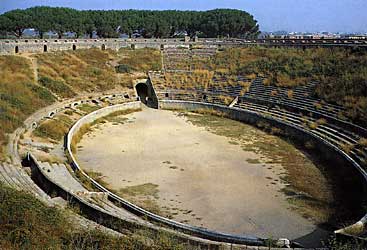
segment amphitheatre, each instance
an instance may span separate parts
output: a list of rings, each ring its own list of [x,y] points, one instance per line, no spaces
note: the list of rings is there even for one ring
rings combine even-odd
[[[80,241],[88,239],[98,245],[121,237],[129,249],[142,249],[156,240],[167,247],[154,249],[314,249],[323,247],[321,242],[333,237],[338,240],[365,242],[367,217],[365,209],[367,173],[367,108],[365,71],[367,41],[363,39],[256,39],[184,37],[180,38],[148,38],[44,39],[36,38],[0,40],[0,143],[0,185],[2,199],[13,192],[28,202],[21,209],[32,206],[47,220],[54,221],[53,213],[65,219],[52,222],[57,226],[68,224]],[[9,216],[10,241],[18,241],[26,231],[16,231]],[[8,245],[0,241],[0,248],[15,249]],[[347,85],[347,80],[358,82],[354,87]],[[334,62],[335,69],[327,67]],[[26,250],[32,245],[22,245]],[[44,235],[55,233],[48,230]]]

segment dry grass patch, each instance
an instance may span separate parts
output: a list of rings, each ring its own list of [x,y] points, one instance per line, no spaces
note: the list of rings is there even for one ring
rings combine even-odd
[[[135,204],[153,213],[164,216],[170,216],[170,214],[158,205],[157,199],[159,198],[158,194],[159,192],[158,185],[151,183],[147,183],[139,185],[130,186],[120,189],[117,194]]]
[[[53,119],[47,120],[44,122],[33,131],[34,135],[35,135],[42,138],[49,138],[54,140],[59,141],[63,138],[69,129],[73,122],[70,118],[64,115],[59,115]]]
[[[18,127],[22,125],[23,121],[31,114],[38,109],[52,103],[56,98],[46,89],[37,86],[34,82],[34,75],[31,66],[30,60],[17,56],[0,56],[0,145],[4,145],[6,141],[5,133],[9,133],[13,131]],[[0,158],[4,155],[2,146],[0,146]]]
[[[150,70],[157,71],[162,69],[161,60],[161,55],[159,50],[147,48],[143,49],[138,49],[134,50],[130,49],[120,49],[117,55],[120,60],[117,62],[122,65],[126,65],[131,71],[135,71],[146,72]]]

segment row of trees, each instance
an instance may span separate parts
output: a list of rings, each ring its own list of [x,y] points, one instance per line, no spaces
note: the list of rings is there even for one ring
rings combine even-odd
[[[0,15],[0,31],[13,35],[20,38],[26,28],[34,28],[42,39],[44,33],[50,31],[56,32],[60,38],[66,32],[73,32],[78,37],[85,35],[92,36],[95,32],[100,37],[117,37],[121,34],[126,34],[131,37],[136,31],[146,38],[154,37],[159,38],[168,37],[172,37],[178,33],[185,32],[192,36],[197,34],[204,37],[214,37],[223,36],[253,38],[257,36],[259,32],[259,27],[254,17],[245,11],[230,9],[217,9],[209,11],[170,11],[122,10],[111,10],[83,11],[67,8],[57,8],[42,6],[22,10],[18,9],[10,11]]]

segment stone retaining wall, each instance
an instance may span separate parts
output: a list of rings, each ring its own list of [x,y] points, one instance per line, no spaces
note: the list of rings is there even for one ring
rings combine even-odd
[[[56,51],[71,50],[95,48],[99,48],[103,50],[108,49],[117,50],[121,48],[131,48],[135,49],[146,48],[150,48],[161,49],[170,46],[176,47],[185,44],[185,41],[181,41],[180,39],[21,39],[17,40],[0,40],[0,54],[14,54],[27,52],[34,53],[39,53]]]
[[[261,39],[257,40],[229,39],[203,38],[198,41],[185,41],[185,39],[177,39],[173,38],[167,39],[145,39],[141,38],[133,39],[123,39],[116,38],[112,39],[0,39],[0,55],[9,54],[14,54],[27,52],[34,53],[40,53],[52,51],[84,49],[96,47],[103,49],[118,49],[128,47],[135,49],[144,48],[151,48],[160,49],[181,46],[190,46],[195,45],[213,47],[219,47],[223,48],[230,47],[264,46],[269,47],[296,47],[300,48],[317,47],[356,47],[367,48],[367,39],[361,39],[357,40],[345,39],[326,40],[318,39]]]

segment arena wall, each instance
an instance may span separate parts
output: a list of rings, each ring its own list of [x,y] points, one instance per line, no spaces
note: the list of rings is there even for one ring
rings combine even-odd
[[[0,55],[23,53],[39,53],[55,51],[69,50],[86,49],[95,47],[103,49],[107,49],[134,48],[132,49],[149,48],[162,49],[170,47],[198,45],[209,46],[215,46],[219,48],[236,47],[260,46],[273,47],[295,47],[299,48],[326,47],[356,47],[367,48],[367,39],[286,39],[266,39],[250,40],[230,38],[228,39],[204,38],[199,40],[177,39],[173,38],[167,39],[146,39],[140,38],[132,39],[111,38],[107,39],[0,39]]]
[[[72,151],[71,146],[73,137],[79,130],[84,125],[92,123],[97,119],[116,111],[123,110],[140,108],[142,104],[139,102],[131,102],[107,107],[93,112],[85,116],[75,123],[73,127],[69,131],[66,138],[66,153],[74,170],[77,171],[93,184],[93,186],[102,192],[104,192],[108,195],[109,199],[117,203],[124,208],[138,216],[142,216],[150,220],[166,226],[173,229],[201,238],[214,241],[248,245],[257,245],[259,246],[264,245],[264,239],[248,235],[230,235],[218,232],[216,232],[180,223],[157,215],[147,211],[125,200],[111,192],[86,174],[80,167]]]
[[[278,128],[280,132],[278,136],[283,136],[294,142],[303,144],[307,142],[311,143],[313,151],[327,161],[338,167],[338,171],[343,168],[347,169],[349,174],[356,176],[365,193],[367,180],[367,177],[364,172],[356,162],[339,148],[320,137],[305,130],[284,122],[251,111],[214,104],[184,101],[166,100],[160,100],[159,104],[159,108],[166,109],[178,109],[191,110],[208,109],[218,111],[224,113],[228,118],[256,126],[261,122],[270,128]],[[148,212],[122,199],[109,191],[91,178],[81,170],[71,150],[71,143],[73,137],[81,127],[85,124],[91,123],[97,119],[118,110],[140,107],[141,102],[133,102],[109,107],[98,110],[82,118],[72,127],[67,136],[66,146],[68,156],[74,169],[80,171],[101,191],[108,193],[109,198],[119,202],[123,207],[140,216],[144,216],[154,221],[169,225],[170,227],[188,232],[194,232],[194,235],[204,236],[210,240],[233,240],[237,243],[254,244],[258,241],[260,245],[261,240],[253,237],[248,237],[240,238],[228,236],[218,235],[214,232],[207,231],[203,232],[199,231],[194,227],[175,222]],[[364,228],[366,220],[366,216],[352,226],[354,228]]]

